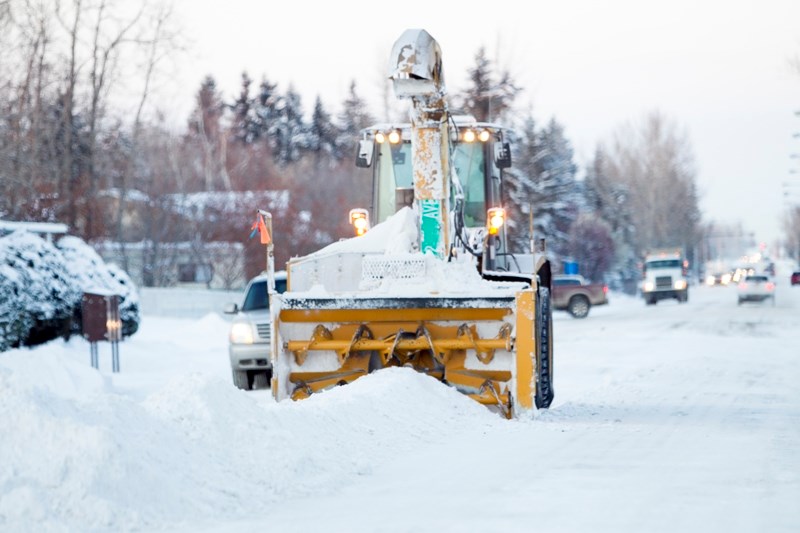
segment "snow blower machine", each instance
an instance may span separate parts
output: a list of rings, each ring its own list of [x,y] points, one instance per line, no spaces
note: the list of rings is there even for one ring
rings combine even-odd
[[[410,122],[366,127],[358,146],[356,165],[373,169],[372,209],[354,209],[349,213],[358,235],[332,244],[308,256],[291,259],[287,264],[288,290],[282,294],[271,293],[273,393],[276,399],[302,399],[389,366],[410,367],[453,387],[509,418],[550,405],[553,398],[553,353],[550,264],[545,255],[543,238],[525,254],[511,254],[507,249],[505,210],[502,206],[503,171],[511,166],[510,147],[500,126],[450,114],[446,101],[440,46],[425,30],[406,30],[393,46],[389,71],[397,97],[410,100]]]

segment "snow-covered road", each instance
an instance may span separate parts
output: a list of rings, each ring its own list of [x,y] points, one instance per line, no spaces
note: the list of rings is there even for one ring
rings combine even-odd
[[[646,307],[641,300],[613,294],[610,306],[592,309],[587,319],[577,321],[560,312],[555,318],[556,360],[556,397],[551,409],[524,420],[505,421],[455,391],[407,369],[388,369],[302,402],[275,404],[267,391],[241,392],[231,386],[225,348],[226,321],[213,315],[198,321],[145,317],[141,332],[121,346],[122,375],[109,374],[107,346],[101,346],[101,374],[88,367],[88,346],[80,340],[0,354],[0,530],[335,531],[357,532],[478,531],[798,531],[800,525],[800,288],[779,284],[776,305],[736,305],[735,288],[693,288],[688,304],[665,302]]]

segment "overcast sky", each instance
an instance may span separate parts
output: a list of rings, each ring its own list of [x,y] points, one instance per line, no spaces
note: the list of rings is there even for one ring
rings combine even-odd
[[[338,111],[352,79],[356,81],[359,93],[375,105],[373,112],[379,115],[383,80],[392,44],[406,28],[424,28],[441,44],[446,82],[452,93],[463,87],[476,51],[484,45],[492,59],[510,72],[525,90],[517,101],[543,121],[555,116],[565,127],[581,166],[590,159],[596,145],[624,123],[641,121],[646,112],[658,110],[684,129],[693,146],[703,209],[707,220],[730,224],[739,222],[760,241],[771,243],[781,235],[780,216],[788,204],[783,192],[793,190],[795,202],[800,202],[800,159],[790,159],[790,153],[800,153],[800,138],[791,137],[800,127],[800,73],[792,70],[789,59],[800,55],[800,0],[725,1],[721,0],[615,1],[576,0],[559,2],[490,0],[369,2],[360,0],[263,2],[252,0],[178,0],[178,10],[189,42],[188,57],[175,76],[182,83],[174,113],[184,114],[204,75],[212,74],[228,99],[237,92],[243,69],[257,82],[265,75],[283,91],[291,84],[301,93],[306,112],[310,112],[318,94],[331,111]]]

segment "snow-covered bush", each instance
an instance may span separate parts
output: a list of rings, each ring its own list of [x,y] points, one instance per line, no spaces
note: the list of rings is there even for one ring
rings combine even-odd
[[[128,336],[136,332],[140,322],[138,292],[126,273],[114,265],[107,265],[97,253],[81,239],[71,236],[63,237],[56,246],[33,234],[22,230],[0,238],[0,352],[18,346],[39,344],[61,336],[66,337],[81,332],[81,299],[84,292],[114,293],[120,295],[120,315],[123,335]]]
[[[2,297],[3,302],[0,334],[7,338],[2,342],[11,346],[40,344],[61,335],[69,336],[75,306],[79,305],[81,294],[74,277],[68,269],[63,256],[54,246],[37,236],[25,231],[16,231],[0,239],[0,264],[3,268]]]
[[[21,275],[13,268],[6,263],[5,256],[5,250],[0,243],[0,352],[19,345],[27,336],[29,331],[33,324],[31,316],[26,312],[24,299],[22,297],[24,286]]]
[[[78,288],[82,292],[96,292],[105,293],[110,292],[120,296],[119,309],[122,322],[122,336],[129,336],[136,332],[140,321],[138,292],[127,273],[113,264],[106,264],[93,248],[80,238],[72,236],[66,236],[57,241],[57,247],[65,258],[68,270],[77,281]],[[80,308],[78,307],[76,331],[80,331]]]

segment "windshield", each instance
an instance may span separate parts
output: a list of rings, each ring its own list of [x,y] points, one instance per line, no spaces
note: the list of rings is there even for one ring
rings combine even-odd
[[[673,268],[677,269],[682,267],[681,262],[678,258],[673,260],[661,260],[651,261],[646,263],[646,269],[654,269]]]
[[[243,311],[248,311],[264,309],[268,309],[267,286],[266,281],[261,281],[252,283],[246,295],[242,308]]]
[[[411,155],[411,144],[407,142],[393,144],[385,143],[378,144],[379,149],[378,156],[377,198],[376,211],[377,222],[382,222],[396,212],[397,191],[404,189],[413,189],[413,179]]]
[[[413,196],[413,172],[410,141],[397,144],[384,143],[378,144],[376,217],[378,222],[382,222],[397,211],[398,201],[403,195],[397,191],[407,190]],[[460,143],[455,145],[453,163],[455,171],[462,185],[465,203],[465,224],[470,227],[484,226],[486,221],[486,188],[484,144],[476,142],[474,143]]]
[[[484,226],[486,222],[486,186],[483,143],[460,143],[455,146],[454,161],[455,170],[462,185],[465,199],[465,206],[464,213],[465,225],[469,227]]]
[[[264,280],[251,283],[242,306],[242,311],[249,311],[269,309],[269,300],[267,294],[267,282]],[[281,293],[285,292],[287,283],[285,279],[276,279],[275,284],[276,292]]]

